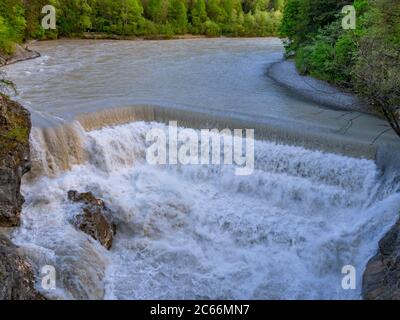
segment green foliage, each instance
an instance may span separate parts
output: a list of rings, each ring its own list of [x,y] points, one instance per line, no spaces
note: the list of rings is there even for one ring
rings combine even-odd
[[[336,21],[339,14],[344,5],[349,4],[347,0],[287,0],[284,9],[284,13],[280,30],[281,35],[290,39],[288,46],[289,51],[298,49],[302,45],[310,43],[321,29]]]
[[[221,30],[218,24],[210,20],[207,20],[205,24],[205,32],[207,36],[213,37],[217,37],[221,35]]]
[[[309,74],[317,78],[343,86],[351,86],[352,72],[352,68],[355,64],[357,53],[357,39],[353,31],[343,31],[339,19],[319,31],[313,38],[312,41],[306,43],[298,48],[295,57],[296,64],[300,72],[304,74]]]
[[[191,16],[191,30],[193,34],[204,34],[205,32],[205,24],[207,20],[207,16],[205,0],[194,0],[194,4],[193,4],[190,12]]]
[[[150,0],[147,2],[146,11],[146,15],[149,19],[157,24],[164,24],[167,22],[168,12],[168,1],[164,0]]]
[[[17,126],[13,128],[6,133],[5,138],[17,141],[23,143],[27,141],[29,137],[29,130],[27,127],[23,127]]]
[[[302,73],[306,74],[307,73],[324,80],[329,80],[332,72],[333,66],[333,62],[334,50],[332,46],[327,43],[323,41],[318,41],[312,45],[303,47],[299,49],[299,53],[296,57],[296,64],[299,69]]]
[[[344,30],[341,25],[341,6],[345,4],[342,0],[332,0],[326,1],[325,6],[321,6],[321,0],[287,0],[280,30],[281,34],[289,39],[286,49],[288,53],[296,52],[296,65],[303,74],[310,74],[316,77],[339,85],[352,87],[354,83],[354,70],[360,54],[360,44],[368,37],[375,37],[375,43],[380,42],[381,46],[378,52],[385,51],[388,45],[396,43],[400,38],[395,36],[400,32],[395,28],[399,28],[399,16],[394,15],[393,11],[396,7],[396,0],[355,0],[354,5],[357,11],[357,30]],[[382,14],[385,10],[392,13],[384,18]],[[379,39],[385,38],[385,44]]]
[[[90,0],[55,0],[54,4],[56,8],[57,18],[58,31],[60,35],[65,36],[77,34],[86,31],[90,29],[92,25],[91,17],[92,9],[88,2]]]
[[[267,36],[276,35],[280,22],[284,0],[120,0],[0,0],[0,51],[12,54],[14,44],[28,38],[41,39],[53,39],[59,37],[79,36],[86,32],[104,33],[128,36],[159,37],[171,37],[189,32],[195,34],[213,36],[227,35],[232,36]],[[41,10],[47,3],[56,7],[57,30],[43,30],[41,23],[43,16]]]
[[[306,18],[306,8],[302,0],[288,0],[285,5],[284,10],[284,14],[279,31],[282,36],[286,37],[290,40],[286,48],[288,52],[300,46],[300,44],[304,43],[307,36],[307,34],[303,31],[307,23]]]
[[[11,54],[14,50],[14,44],[22,40],[26,24],[24,13],[23,0],[0,0],[0,50],[7,54]]]
[[[342,18],[341,13],[341,9],[346,3],[340,0],[327,0],[324,7],[320,0],[287,0],[280,30],[282,35],[286,36],[289,40],[286,47],[288,54],[296,52],[296,64],[302,74],[309,74],[320,79],[344,86],[351,86],[352,74],[352,69],[356,60],[358,47],[357,43],[358,39],[358,34],[361,34],[360,27],[355,31],[351,30],[347,31],[342,28],[341,22]],[[357,0],[355,5],[360,11],[366,9],[365,2],[369,0]]]
[[[274,0],[273,2],[273,6],[276,11],[283,11],[285,3],[285,0]]]
[[[357,25],[355,30],[344,30],[341,25],[341,6],[349,3],[338,0],[330,0],[324,1],[324,6],[320,0],[287,0],[280,30],[281,34],[288,39],[286,49],[289,54],[294,53],[297,67],[301,73],[308,74],[341,86],[349,87],[364,97],[375,109],[386,117],[391,128],[400,136],[400,2],[396,0],[354,0],[353,3],[357,13]]]
[[[184,34],[187,32],[188,24],[187,10],[186,5],[186,1],[184,0],[170,0],[169,4],[168,17],[168,22],[169,20],[172,24],[173,28],[173,33],[178,34]]]
[[[400,137],[400,27],[400,3],[396,0],[370,0],[371,7],[367,16],[371,19],[367,25],[366,29],[359,41],[359,51],[357,60],[354,67],[354,88],[369,101],[373,105],[380,109],[388,119],[390,124]]]

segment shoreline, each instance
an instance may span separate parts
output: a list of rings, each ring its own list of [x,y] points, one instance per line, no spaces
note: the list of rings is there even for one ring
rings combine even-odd
[[[333,109],[354,112],[360,112],[375,115],[379,115],[374,111],[363,101],[353,93],[347,92],[322,80],[319,80],[310,76],[304,76],[299,74],[293,60],[281,60],[270,65],[266,71],[266,75],[283,87],[284,87],[306,99]]]
[[[111,34],[105,33],[87,32],[74,36],[66,37],[61,37],[53,40],[64,40],[68,39],[73,40],[106,40],[137,41],[160,40],[186,40],[209,39],[255,39],[260,38],[258,39],[280,38],[276,35],[266,36],[231,36],[227,35],[211,36],[205,35],[203,34],[199,35],[187,33],[186,34],[170,35],[172,36],[162,34],[154,35],[143,36],[125,35]],[[36,40],[37,41],[47,41],[48,40]],[[47,39],[50,41],[53,39]]]
[[[29,48],[29,46],[31,42],[26,42],[28,43],[22,44],[24,45],[16,44],[15,52],[11,55],[10,56],[0,53],[0,68],[9,65],[24,61],[35,59],[41,56],[42,55],[38,52]]]
[[[96,33],[86,32],[82,34],[75,37],[61,37],[57,40],[73,39],[90,40],[106,40],[135,41],[158,40],[170,40],[193,39],[206,39],[214,37],[209,37],[205,35],[195,35],[191,34],[175,35],[170,36],[159,34],[161,35],[146,36],[142,37],[138,36],[120,35],[114,34],[100,33]]]

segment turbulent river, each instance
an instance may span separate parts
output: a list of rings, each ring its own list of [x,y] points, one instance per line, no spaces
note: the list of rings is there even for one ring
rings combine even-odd
[[[276,39],[204,39],[169,41],[59,41],[38,43],[34,47],[43,57],[7,67],[8,75],[18,84],[19,99],[31,112],[34,126],[31,136],[33,170],[23,182],[24,205],[22,226],[14,232],[13,239],[29,254],[39,274],[41,266],[54,265],[57,272],[57,290],[45,293],[49,298],[130,299],[359,299],[361,295],[361,278],[366,264],[376,251],[379,240],[397,219],[400,207],[398,160],[394,151],[400,147],[394,135],[387,133],[375,143],[370,144],[383,128],[384,121],[366,114],[349,124],[354,115],[326,108],[298,97],[276,84],[265,75],[268,65],[282,58],[282,43]],[[234,165],[178,165],[152,166],[146,160],[146,133],[151,129],[168,130],[167,122],[176,119],[181,127],[201,128],[255,128],[255,170],[251,176],[236,176]],[[68,222],[80,210],[67,200],[67,192],[72,189],[91,192],[103,199],[114,213],[118,230],[112,249],[108,251]],[[356,268],[356,290],[342,289],[342,268],[347,264]]]

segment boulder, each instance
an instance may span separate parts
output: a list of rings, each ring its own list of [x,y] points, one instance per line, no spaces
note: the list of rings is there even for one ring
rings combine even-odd
[[[76,215],[72,222],[73,225],[93,238],[101,243],[108,250],[112,247],[113,239],[116,232],[116,225],[112,221],[112,213],[106,206],[103,200],[96,198],[91,192],[83,193],[79,193],[76,191],[72,190],[68,192],[68,199],[71,201],[82,204],[82,213]]]
[[[45,298],[35,290],[35,278],[30,263],[18,247],[13,244],[4,236],[0,234],[0,300],[45,300]]]
[[[362,290],[363,298],[367,300],[400,300],[400,219],[384,237],[379,243],[379,248],[378,252],[368,263],[363,276],[363,285]]]

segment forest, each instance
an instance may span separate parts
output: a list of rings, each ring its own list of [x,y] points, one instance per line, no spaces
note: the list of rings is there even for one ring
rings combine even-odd
[[[342,27],[343,16],[340,11],[350,1],[342,0],[286,0],[282,22],[280,29],[281,35],[286,38],[286,53],[288,57],[294,57],[298,70],[303,74],[307,74],[355,92],[361,96],[379,113],[386,117],[390,126],[387,130],[393,129],[400,137],[400,0],[354,0],[353,4],[356,10],[356,28],[347,30]]]
[[[0,50],[7,52],[12,52],[14,43],[29,39],[52,39],[62,37],[78,37],[85,32],[93,32],[127,36],[150,37],[148,38],[162,37],[166,38],[184,34],[203,35],[214,37],[222,35],[231,36],[271,36],[277,34],[284,4],[284,0],[0,0]],[[41,26],[41,20],[45,14],[41,13],[42,7],[49,4],[56,8],[57,30],[44,30]]]

